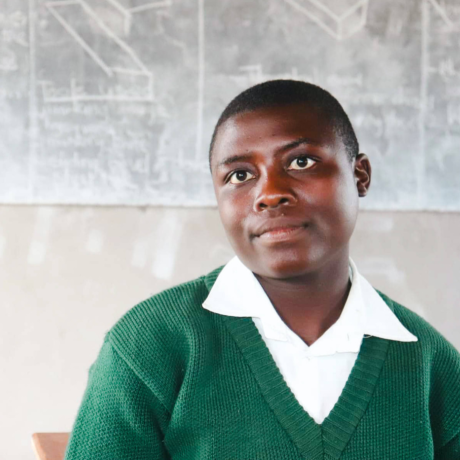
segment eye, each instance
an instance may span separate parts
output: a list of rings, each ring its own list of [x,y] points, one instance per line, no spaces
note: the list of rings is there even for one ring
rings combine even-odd
[[[233,172],[230,177],[229,182],[233,184],[237,184],[245,182],[255,177],[254,175],[248,172],[243,170]]]
[[[309,169],[311,167],[316,163],[316,161],[306,156],[302,156],[295,158],[290,164],[288,169],[299,170]]]

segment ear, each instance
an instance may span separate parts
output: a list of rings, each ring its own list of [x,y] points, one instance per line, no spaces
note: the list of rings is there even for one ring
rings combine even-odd
[[[371,182],[371,167],[369,159],[366,154],[361,153],[354,159],[354,173],[356,186],[358,191],[359,197],[363,197],[366,196]]]

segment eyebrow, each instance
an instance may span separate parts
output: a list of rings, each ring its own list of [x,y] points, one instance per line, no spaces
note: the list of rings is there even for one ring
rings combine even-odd
[[[275,156],[279,154],[287,151],[297,147],[301,145],[318,145],[318,143],[309,138],[303,137],[284,145],[277,149]],[[225,159],[218,163],[216,167],[219,168],[238,162],[243,162],[252,160],[253,155],[250,153],[246,154],[239,154],[233,155]]]
[[[288,150],[290,150],[297,147],[301,145],[320,145],[316,142],[309,138],[303,137],[284,145],[279,148],[277,152],[284,152]]]
[[[229,157],[223,160],[217,164],[217,168],[238,162],[250,161],[249,160],[254,156],[251,154],[237,154]]]

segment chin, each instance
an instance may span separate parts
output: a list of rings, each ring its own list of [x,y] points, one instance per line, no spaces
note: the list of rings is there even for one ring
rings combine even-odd
[[[300,277],[304,275],[310,271],[309,268],[310,268],[306,261],[285,261],[278,263],[269,265],[265,265],[263,269],[265,273],[260,273],[261,275],[272,278],[277,279],[290,279]]]
[[[286,279],[300,277],[316,269],[319,265],[320,259],[319,255],[311,251],[295,249],[286,249],[270,254],[265,254],[257,259],[256,266],[251,270],[259,275],[277,279]]]

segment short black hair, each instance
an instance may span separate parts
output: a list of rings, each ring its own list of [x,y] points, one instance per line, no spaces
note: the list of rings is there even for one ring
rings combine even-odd
[[[351,162],[359,154],[359,144],[355,132],[347,114],[337,99],[321,87],[306,82],[293,80],[271,80],[253,86],[239,94],[229,103],[220,116],[214,129],[209,150],[209,164],[211,165],[212,152],[219,128],[224,123],[232,117],[241,113],[253,111],[262,108],[298,104],[302,104],[319,109],[330,118],[334,131],[342,140],[349,158]]]

